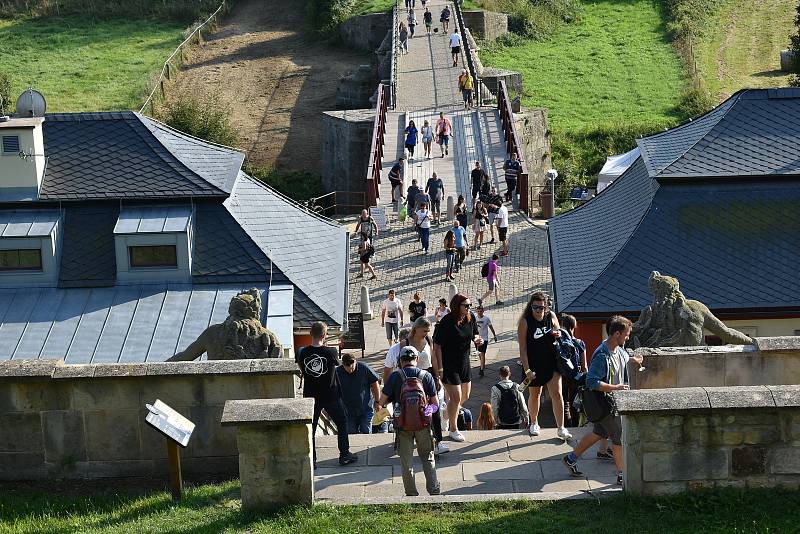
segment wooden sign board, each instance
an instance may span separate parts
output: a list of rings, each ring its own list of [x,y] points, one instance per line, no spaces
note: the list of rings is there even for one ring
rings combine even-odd
[[[370,214],[377,226],[380,231],[383,231],[387,229],[387,218],[386,214],[385,209],[381,207],[370,207]]]
[[[348,329],[343,336],[341,347],[343,349],[360,349],[363,353],[365,347],[363,315],[359,312],[355,313],[348,313]]]
[[[185,448],[188,444],[193,431],[195,427],[194,423],[161,401],[157,399],[153,405],[145,404],[149,412],[145,418],[146,422],[175,442]]]

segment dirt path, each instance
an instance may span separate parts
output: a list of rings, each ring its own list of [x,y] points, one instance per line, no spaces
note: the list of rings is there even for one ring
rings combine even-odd
[[[237,3],[219,30],[201,46],[196,46],[184,67],[172,94],[216,95],[230,107],[233,126],[239,135],[239,147],[247,151],[249,162],[260,165],[274,165],[279,168],[320,173],[322,112],[334,109],[336,88],[340,77],[370,60],[368,56],[342,48],[309,40],[304,34],[304,3],[297,0],[244,0]]]

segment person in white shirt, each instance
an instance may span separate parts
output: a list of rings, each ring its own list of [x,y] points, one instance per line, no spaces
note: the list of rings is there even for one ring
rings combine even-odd
[[[416,213],[416,222],[422,244],[422,249],[424,254],[428,254],[430,231],[432,214],[428,209],[427,203],[422,203],[419,210]]]
[[[501,205],[495,218],[498,229],[498,237],[502,244],[502,249],[501,256],[507,256],[509,252],[508,235],[507,237],[509,222],[509,216],[508,209],[505,205]]]
[[[476,322],[478,326],[481,338],[484,340],[483,344],[478,348],[480,364],[479,373],[479,377],[484,377],[485,371],[485,366],[486,354],[489,342],[489,332],[490,328],[496,344],[497,342],[497,335],[490,318],[484,314],[484,308],[480,299],[478,302]]]
[[[387,339],[390,346],[399,339],[399,327],[403,322],[403,308],[400,299],[395,297],[395,290],[390,290],[388,294],[388,298],[384,300],[381,306],[381,326],[385,326]]]
[[[447,305],[447,300],[444,298],[439,298],[439,306],[435,309],[434,318],[437,324],[441,319],[443,317],[451,311]]]
[[[462,39],[458,32],[458,29],[454,29],[453,33],[450,36],[450,43],[451,51],[453,62],[453,67],[456,67],[458,63],[458,58],[461,51]]]

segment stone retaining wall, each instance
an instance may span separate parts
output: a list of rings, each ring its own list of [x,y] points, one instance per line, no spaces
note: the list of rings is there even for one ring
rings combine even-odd
[[[625,490],[637,495],[674,493],[695,489],[715,487],[786,487],[796,489],[800,486],[800,385],[760,386],[684,388],[616,392],[614,396],[623,421],[625,465]]]
[[[737,346],[733,345],[717,346],[663,348],[655,349],[638,349],[635,353],[643,355],[645,371],[637,372],[638,364],[629,369],[631,389],[646,389],[703,386],[727,386],[800,384],[800,336],[754,338],[755,345]]]
[[[373,52],[380,46],[388,32],[390,32],[392,24],[392,18],[391,13],[377,13],[351,17],[339,26],[339,34],[344,44],[350,48],[367,52]],[[420,13],[419,18],[420,25],[423,20]]]
[[[224,403],[229,399],[293,398],[297,389],[299,371],[293,360],[281,359],[194,362],[68,365],[59,360],[0,361],[0,480],[166,476],[167,472],[165,438],[145,422],[146,404],[160,399],[194,422],[196,427],[188,448],[181,450],[183,473],[188,476],[209,474],[235,476],[239,472],[235,430],[219,426]]]
[[[508,15],[504,13],[493,12],[489,11],[462,11],[465,26],[471,29],[476,36],[480,39],[489,40],[494,40],[508,32]]]

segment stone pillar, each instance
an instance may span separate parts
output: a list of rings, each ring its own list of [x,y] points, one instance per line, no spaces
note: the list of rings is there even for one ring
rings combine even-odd
[[[453,196],[449,196],[448,195],[446,204],[447,208],[447,216],[448,220],[452,220],[456,217],[454,215],[455,201]]]
[[[323,113],[323,130],[322,161],[326,162],[322,171],[322,181],[326,191],[366,191],[366,175],[369,164],[370,147],[375,115],[375,109],[362,109],[360,110],[330,111]],[[358,211],[357,207],[351,207],[350,212]]]
[[[374,317],[371,309],[371,304],[369,295],[369,291],[367,286],[362,285],[360,291],[360,309],[364,320],[370,320]]]
[[[241,484],[242,508],[247,509],[271,509],[298,504],[312,506],[314,499],[313,472],[313,447],[311,429],[314,400],[309,398],[293,399],[272,399],[230,400],[225,403],[221,422],[222,426],[236,426],[239,455],[239,473]]]

